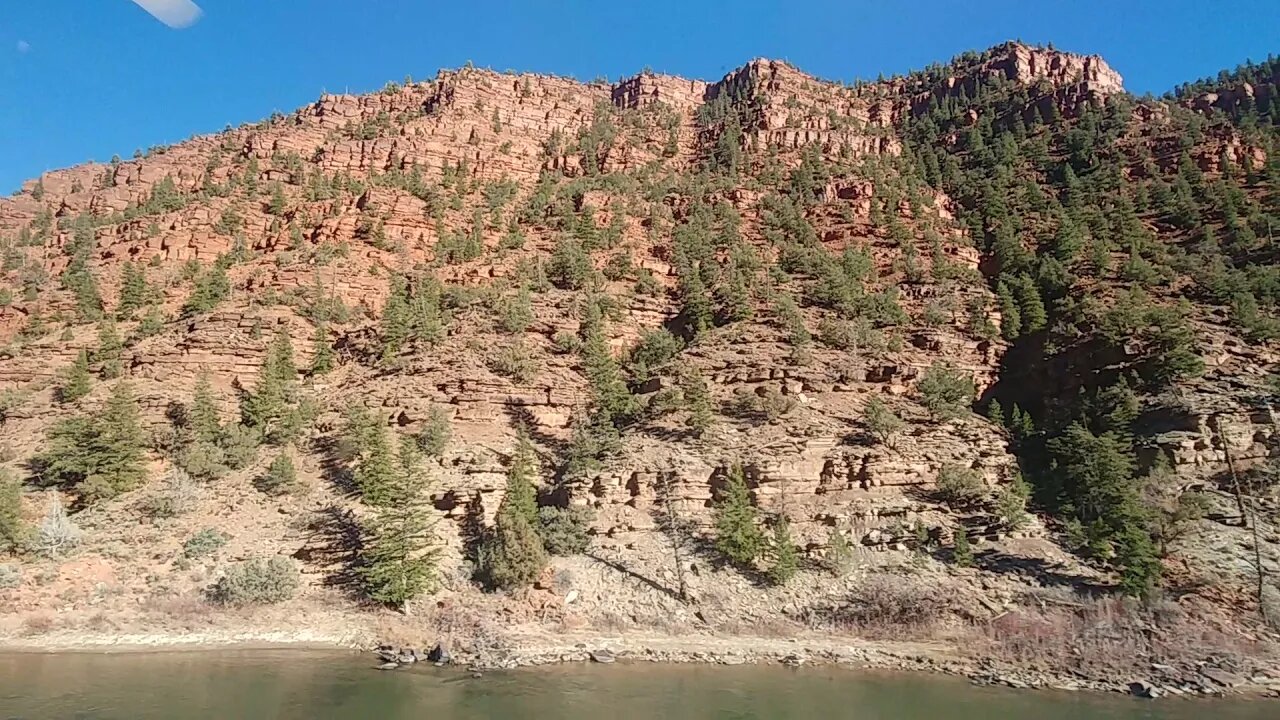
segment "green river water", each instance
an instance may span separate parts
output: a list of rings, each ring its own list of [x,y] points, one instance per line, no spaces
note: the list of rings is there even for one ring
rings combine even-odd
[[[495,672],[475,680],[458,671],[424,667],[378,672],[370,656],[333,652],[247,651],[132,654],[17,654],[0,656],[0,718],[166,720],[242,718],[398,720],[402,718],[465,720],[488,718],[590,720],[680,720],[684,719],[767,720],[854,718],[861,720],[963,720],[1023,718],[1038,720],[1200,720],[1256,720],[1280,718],[1280,703],[1264,700],[1163,700],[1155,702],[1092,694],[1010,690],[974,687],[959,679],[918,674],[881,674],[841,668],[785,668],[777,666],[573,665]]]

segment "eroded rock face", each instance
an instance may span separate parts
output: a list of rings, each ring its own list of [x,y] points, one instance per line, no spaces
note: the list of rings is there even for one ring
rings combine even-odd
[[[343,411],[360,406],[400,433],[417,432],[438,408],[449,418],[454,437],[434,468],[433,506],[459,527],[476,513],[491,521],[503,495],[516,427],[528,428],[545,459],[544,501],[594,507],[597,535],[625,546],[638,533],[654,533],[671,506],[698,529],[710,523],[712,497],[730,467],[742,464],[759,507],[791,518],[802,548],[819,553],[833,530],[868,548],[899,548],[918,533],[949,539],[957,515],[937,499],[937,476],[946,465],[972,469],[991,493],[1012,481],[1017,469],[1002,428],[974,416],[939,423],[920,407],[919,381],[931,366],[943,364],[971,379],[979,399],[995,384],[1008,346],[975,328],[977,319],[1001,323],[968,228],[958,226],[956,200],[923,186],[913,196],[859,175],[817,179],[806,215],[816,247],[866,256],[865,290],[903,313],[886,328],[841,329],[839,314],[805,303],[797,311],[813,340],[798,349],[779,319],[774,289],[749,288],[749,316],[712,332],[678,360],[701,371],[720,420],[706,436],[693,437],[679,412],[639,420],[625,432],[618,457],[570,482],[551,483],[552,472],[592,396],[581,357],[563,344],[583,331],[583,295],[546,283],[548,259],[565,236],[597,243],[592,266],[609,270],[600,288],[614,298],[605,343],[622,360],[647,330],[681,329],[685,319],[672,232],[695,212],[685,180],[697,173],[732,123],[699,118],[710,102],[726,101],[739,128],[740,182],[696,190],[708,204],[732,213],[763,274],[782,261],[770,198],[756,178],[801,167],[807,156],[848,165],[874,160],[891,169],[904,150],[896,123],[934,102],[973,93],[979,79],[997,77],[1029,87],[1028,116],[1050,105],[1069,115],[1122,91],[1121,78],[1100,59],[1010,44],[991,50],[969,73],[932,80],[900,79],[855,88],[819,80],[781,61],[756,59],[714,83],[643,73],[613,85],[467,68],[364,96],[327,95],[287,116],[191,140],[131,160],[52,171],[0,203],[0,234],[33,233],[20,270],[5,269],[5,286],[35,285],[0,309],[0,341],[12,341],[34,318],[75,318],[76,298],[55,280],[71,263],[67,248],[89,236],[89,259],[108,312],[114,311],[126,260],[145,269],[168,321],[157,335],[129,343],[123,359],[149,428],[164,428],[170,407],[189,401],[198,375],[211,376],[226,420],[257,380],[268,343],[277,331],[289,334],[301,367],[311,360],[316,325],[323,324],[341,363],[333,374],[307,380],[324,409],[309,440],[313,448],[330,448],[343,431]],[[1150,448],[1189,476],[1211,477],[1230,457],[1244,466],[1264,460],[1275,425],[1230,380],[1275,364],[1274,355],[1241,347],[1211,330],[1210,373],[1183,415],[1167,412]],[[0,389],[21,394],[0,423],[14,458],[32,457],[55,420],[98,408],[106,395],[101,383],[79,407],[55,404],[51,385],[81,349],[97,348],[93,324],[72,321],[0,358]],[[452,291],[442,336],[387,361],[379,357],[379,321],[393,274],[428,267]],[[230,253],[230,296],[213,311],[179,316],[195,273]],[[1232,135],[1209,139],[1193,156],[1205,171],[1266,158]],[[356,504],[337,481],[345,461],[317,451],[310,473],[324,502],[347,509]],[[908,424],[891,443],[870,436],[864,414],[872,397],[887,402]],[[496,320],[522,283],[534,287],[527,331],[502,333]],[[671,397],[680,368],[664,368],[633,389],[651,407]],[[537,367],[524,378],[501,373],[500,354],[517,344]],[[241,498],[227,512],[236,522],[259,523],[268,512]],[[1170,138],[1152,133],[1158,163],[1179,162]],[[455,259],[460,238],[478,245],[475,256]],[[971,518],[977,537],[995,524],[994,518]],[[543,189],[580,182],[559,199]],[[123,334],[138,330],[137,316],[121,320]],[[342,305],[341,318],[321,312],[330,302]],[[157,194],[170,185],[175,196],[157,206]],[[636,288],[641,269],[655,287]]]

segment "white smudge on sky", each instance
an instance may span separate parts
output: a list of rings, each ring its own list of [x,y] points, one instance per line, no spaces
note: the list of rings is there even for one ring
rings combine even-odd
[[[191,0],[133,0],[133,2],[141,7],[162,22],[172,28],[178,29],[187,28],[199,20],[203,13],[200,7]]]

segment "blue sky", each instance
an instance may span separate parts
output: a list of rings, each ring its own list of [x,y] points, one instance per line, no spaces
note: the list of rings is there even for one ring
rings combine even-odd
[[[0,193],[43,171],[173,141],[308,104],[323,90],[365,92],[407,75],[430,78],[438,68],[465,64],[572,75],[583,79],[631,74],[642,68],[713,80],[754,56],[781,57],[818,76],[845,79],[908,71],[967,49],[981,49],[1011,38],[1052,43],[1065,50],[1103,55],[1135,92],[1163,92],[1175,84],[1280,51],[1280,3],[1275,0],[977,0],[832,0],[820,2],[709,2],[654,0],[647,2],[496,0],[475,3],[395,0],[198,0],[206,15],[185,31],[168,29],[128,0],[5,0],[0,3]]]

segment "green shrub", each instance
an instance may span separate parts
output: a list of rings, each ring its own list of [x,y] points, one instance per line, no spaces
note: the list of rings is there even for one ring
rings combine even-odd
[[[0,589],[10,589],[20,587],[22,575],[20,566],[13,564],[0,564]]]
[[[230,566],[211,591],[212,599],[220,604],[234,606],[242,606],[258,604],[272,604],[286,601],[294,596],[300,583],[299,569],[293,559],[277,555],[267,559],[258,557]]]
[[[971,504],[981,499],[986,493],[986,486],[978,472],[974,469],[955,464],[945,464],[939,471],[937,478],[937,487],[940,495],[950,505],[962,506]]]
[[[430,457],[441,457],[451,437],[451,427],[444,410],[438,406],[433,405],[427,418],[417,436],[418,444],[423,453]]]
[[[183,545],[183,557],[187,559],[195,559],[212,554],[225,545],[229,537],[217,530],[207,527],[200,530],[187,539]]]
[[[593,518],[593,513],[588,507],[576,506],[565,508],[551,506],[539,507],[538,514],[543,542],[548,553],[558,556],[566,556],[584,553],[590,544],[588,532]]]
[[[919,389],[924,406],[939,420],[947,420],[956,417],[969,407],[975,391],[974,383],[970,377],[944,364],[936,363],[928,368],[919,383]]]
[[[272,462],[265,473],[257,479],[255,485],[262,492],[273,495],[286,494],[296,491],[300,487],[294,462],[288,453],[281,453]]]

